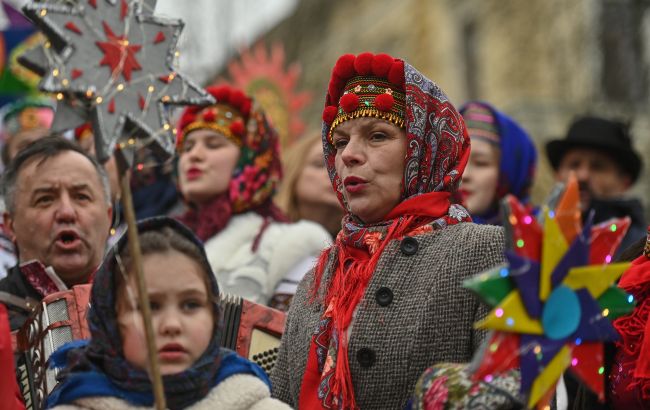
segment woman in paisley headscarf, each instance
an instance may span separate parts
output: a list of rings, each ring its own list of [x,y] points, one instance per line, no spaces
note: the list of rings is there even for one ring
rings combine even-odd
[[[460,192],[463,202],[475,223],[500,225],[501,221],[499,210],[500,200],[508,194],[513,194],[523,205],[529,205],[529,196],[535,173],[537,160],[537,152],[534,144],[525,130],[509,117],[484,102],[470,101],[459,110],[465,121],[472,144],[470,158],[463,174]]]
[[[222,289],[227,293],[238,295],[255,302],[285,309],[297,285],[285,282],[285,275],[305,260],[313,260],[331,240],[327,232],[317,224],[305,221],[291,224],[281,211],[272,203],[272,196],[281,177],[278,137],[263,112],[257,109],[251,100],[240,90],[224,85],[206,89],[217,99],[217,104],[206,107],[191,107],[185,110],[178,126],[179,170],[179,188],[190,209],[180,219],[194,231],[205,243],[206,253]]]
[[[466,210],[449,199],[456,190],[469,155],[469,138],[462,118],[439,87],[405,62],[384,54],[363,53],[357,56],[348,54],[339,58],[333,70],[323,114],[323,150],[332,185],[346,211],[341,230],[333,246],[323,253],[317,265],[301,282],[291,307],[277,362],[272,374],[273,395],[295,407],[308,409],[331,408],[404,408],[419,376],[429,363],[445,361],[469,361],[484,336],[471,325],[486,312],[461,286],[463,279],[496,265],[502,260],[504,238],[500,227],[473,225]]]

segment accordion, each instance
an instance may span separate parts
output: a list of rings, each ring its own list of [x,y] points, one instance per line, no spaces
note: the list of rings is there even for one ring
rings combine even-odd
[[[35,309],[30,318],[16,335],[17,376],[27,409],[42,409],[48,395],[56,385],[58,370],[49,368],[48,359],[57,348],[71,341],[90,338],[86,317],[89,306],[92,285],[78,285],[69,290],[52,294],[45,297]],[[286,316],[283,312],[230,295],[221,295],[222,325],[221,345],[256,363],[269,373],[275,363]]]

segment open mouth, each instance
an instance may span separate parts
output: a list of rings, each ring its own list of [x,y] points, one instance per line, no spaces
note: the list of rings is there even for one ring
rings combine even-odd
[[[79,244],[80,238],[78,234],[73,231],[68,230],[62,231],[56,236],[56,241],[58,245],[62,247],[67,248],[73,247]]]

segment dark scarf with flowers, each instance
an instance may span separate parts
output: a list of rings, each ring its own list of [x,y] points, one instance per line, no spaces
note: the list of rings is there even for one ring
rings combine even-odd
[[[335,149],[328,141],[329,125],[323,127],[324,154],[330,178],[341,202],[348,211],[343,221],[343,228],[337,237],[334,245],[321,255],[315,271],[315,279],[312,291],[313,298],[319,298],[321,283],[328,264],[333,270],[320,301],[324,305],[325,311],[312,339],[307,367],[300,394],[299,408],[357,409],[348,356],[348,332],[356,309],[373,274],[378,261],[389,242],[407,236],[415,236],[458,223],[472,221],[463,206],[450,202],[451,193],[456,191],[469,156],[469,138],[462,118],[439,87],[408,64],[404,63],[406,106],[405,126],[407,139],[407,152],[403,181],[402,202],[395,207],[382,222],[370,225],[363,223],[351,213],[342,195],[342,181],[335,169]],[[308,374],[318,374],[317,380],[309,379]]]
[[[192,229],[201,240],[205,241],[221,231],[228,223],[232,215],[251,211],[260,214],[267,222],[274,221],[289,222],[287,218],[271,199],[282,176],[279,147],[279,141],[277,133],[269,123],[264,113],[260,110],[253,110],[250,116],[242,142],[240,158],[234,171],[229,185],[228,192],[218,195],[210,202],[201,206],[191,206],[189,210],[178,219]]]
[[[127,235],[125,234],[110,251],[102,265],[95,275],[88,318],[89,327],[92,338],[88,344],[82,347],[68,350],[65,359],[67,366],[59,377],[61,382],[53,392],[48,405],[57,404],[64,397],[74,397],[75,392],[85,380],[94,380],[99,384],[106,384],[106,395],[114,395],[136,405],[153,405],[152,387],[147,372],[137,368],[127,362],[124,356],[116,315],[116,275],[120,274],[120,267],[115,256],[117,251],[127,245]],[[203,355],[188,369],[181,373],[162,377],[168,408],[173,409],[184,408],[196,402],[205,396],[215,384],[222,357],[225,352],[219,349],[220,331],[218,327]],[[165,227],[170,227],[195,243],[207,260],[201,244],[187,227],[172,219],[163,216],[141,221],[137,226],[140,233]],[[220,295],[214,274],[207,272],[213,294]],[[212,305],[215,317],[220,318],[219,302],[215,300]],[[101,386],[91,386],[95,389]],[[105,383],[107,377],[110,382]]]

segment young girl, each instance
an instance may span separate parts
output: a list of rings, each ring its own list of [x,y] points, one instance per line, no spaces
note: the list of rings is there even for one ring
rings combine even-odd
[[[143,267],[152,313],[153,330],[168,408],[213,409],[287,409],[286,405],[270,398],[269,381],[261,368],[232,352],[219,348],[220,312],[218,301],[219,289],[200,242],[184,225],[172,219],[161,217],[141,221],[138,228],[143,256]],[[54,366],[65,368],[59,376],[60,382],[48,399],[47,406],[59,409],[114,409],[151,407],[154,402],[151,385],[147,370],[149,366],[142,319],[138,306],[133,262],[125,234],[108,254],[94,281],[88,320],[92,336],[90,341],[69,345],[56,352],[51,359]]]

